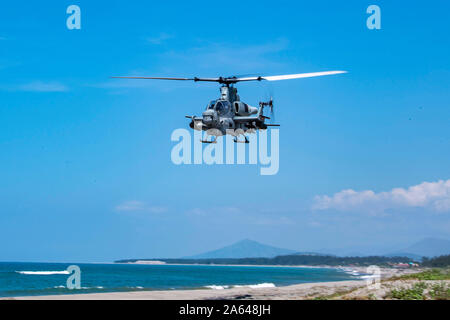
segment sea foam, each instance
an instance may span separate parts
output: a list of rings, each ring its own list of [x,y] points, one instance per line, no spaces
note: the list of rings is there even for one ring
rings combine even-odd
[[[236,288],[245,287],[256,289],[261,288],[271,288],[276,287],[275,284],[271,283],[259,283],[261,284],[244,285],[238,285],[232,286]]]
[[[229,286],[215,285],[208,285],[210,286],[205,286],[205,288],[213,289],[216,290],[221,290],[229,288]]]
[[[64,271],[14,271],[17,273],[27,275],[64,275],[71,274],[66,270]]]
[[[227,289],[231,287],[236,288],[250,288],[254,289],[263,288],[271,288],[276,287],[275,284],[271,283],[260,283],[260,284],[240,285],[235,285],[231,286],[227,285],[213,285],[205,286],[205,288],[207,288],[217,290],[222,290]]]

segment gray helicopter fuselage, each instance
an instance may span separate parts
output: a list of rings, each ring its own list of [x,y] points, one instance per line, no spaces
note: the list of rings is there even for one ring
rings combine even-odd
[[[264,120],[271,119],[263,115],[263,111],[265,107],[269,107],[273,116],[273,99],[267,102],[259,102],[259,108],[252,107],[241,101],[234,85],[240,82],[257,81],[275,81],[317,77],[347,73],[347,71],[335,70],[337,71],[327,71],[303,73],[269,76],[258,75],[254,76],[246,76],[214,77],[210,78],[204,77],[163,77],[127,76],[113,77],[111,78],[153,80],[192,81],[200,83],[205,82],[212,82],[221,84],[221,95],[220,99],[210,102],[204,112],[202,117],[185,116],[191,120],[190,127],[199,131],[207,131],[208,135],[219,136],[229,134],[233,135],[237,137],[241,134],[249,133],[258,130],[264,130],[271,126],[280,126],[277,124],[266,124]],[[211,141],[201,140],[205,143],[215,143],[215,140]],[[245,143],[249,143],[247,137],[245,137]],[[243,142],[235,139],[234,142]]]
[[[221,86],[221,97],[216,100],[212,100],[207,106],[201,117],[193,117],[190,125],[194,130],[207,131],[209,135],[218,136],[222,136],[228,134],[235,136],[239,136],[241,134],[254,132],[258,129],[267,129],[267,125],[264,124],[264,117],[262,113],[263,109],[261,106],[259,108],[253,107],[241,101],[236,88],[232,86]]]

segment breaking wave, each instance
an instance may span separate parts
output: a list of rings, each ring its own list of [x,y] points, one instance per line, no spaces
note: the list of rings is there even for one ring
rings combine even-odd
[[[227,289],[230,287],[226,285],[222,286],[223,285],[208,285],[210,286],[205,286],[205,288],[213,289],[216,290],[220,290]]]
[[[239,288],[245,287],[257,289],[258,288],[271,288],[276,287],[275,284],[271,283],[259,283],[261,284],[244,285],[236,285],[232,287]]]
[[[261,284],[242,285],[235,285],[231,286],[227,285],[213,285],[205,286],[205,288],[207,288],[217,290],[222,290],[232,288],[250,288],[254,289],[263,288],[271,288],[276,287],[275,284],[271,283],[259,283]]]
[[[102,286],[97,286],[93,287],[81,287],[78,289],[73,289],[76,290],[82,290],[99,289],[104,289],[104,287]],[[55,289],[65,289],[68,287],[61,285],[57,286],[52,287]]]
[[[17,273],[27,275],[66,275],[71,274],[66,270],[62,271],[14,271]]]

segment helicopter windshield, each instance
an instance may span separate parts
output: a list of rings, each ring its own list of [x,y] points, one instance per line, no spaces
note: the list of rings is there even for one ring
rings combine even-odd
[[[216,100],[212,100],[212,102],[211,100],[207,107],[207,109],[214,109],[215,103],[216,105]]]
[[[217,101],[215,108],[216,111],[221,115],[227,114],[229,111],[231,106],[229,102],[224,100],[221,100]]]

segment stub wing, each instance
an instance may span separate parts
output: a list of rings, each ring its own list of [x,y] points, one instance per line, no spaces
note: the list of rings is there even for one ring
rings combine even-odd
[[[236,116],[233,118],[234,122],[240,123],[244,122],[248,122],[260,120],[259,115],[255,115],[253,116]]]

